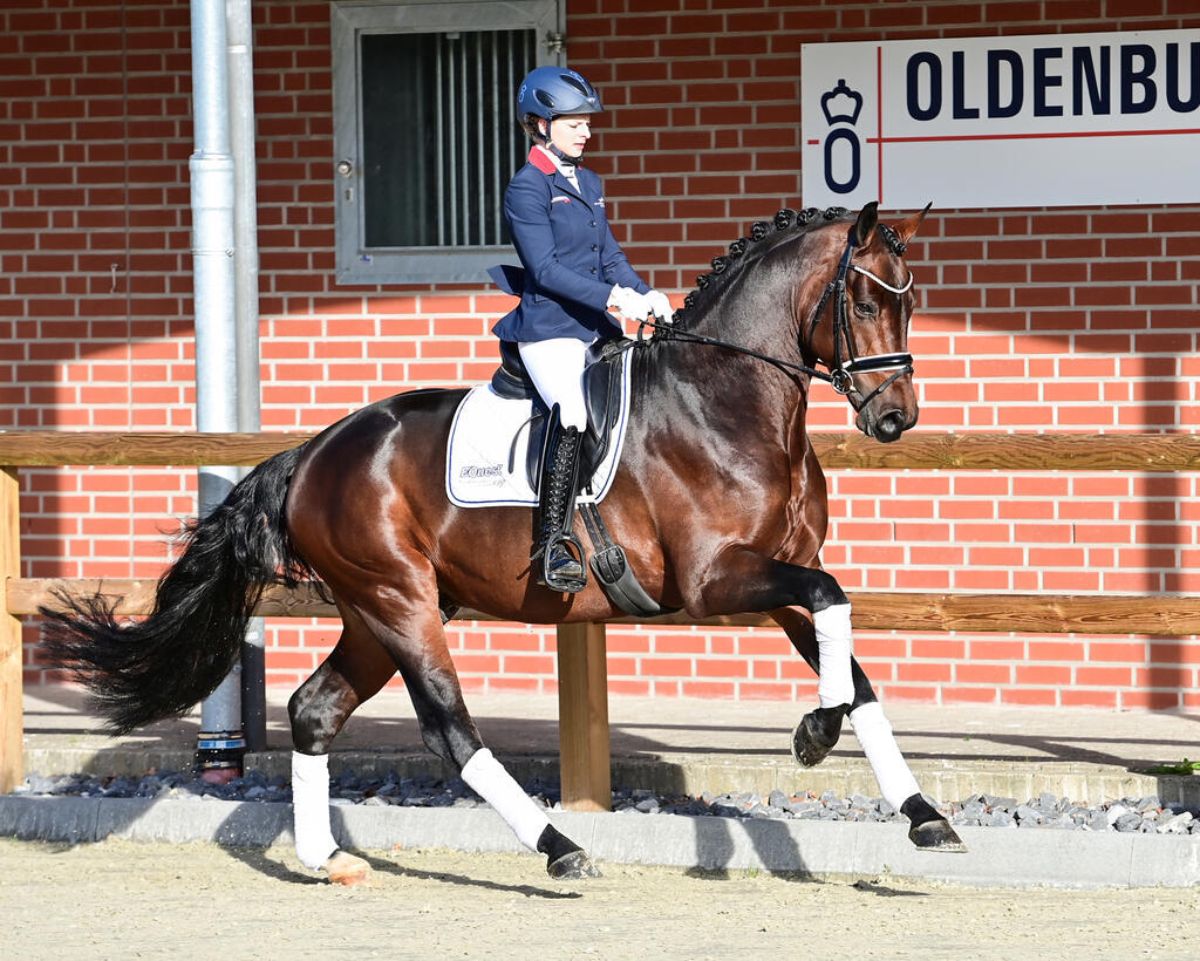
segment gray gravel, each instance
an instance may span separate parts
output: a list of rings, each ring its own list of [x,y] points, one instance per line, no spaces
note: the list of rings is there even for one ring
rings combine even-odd
[[[949,804],[931,801],[953,825],[1007,828],[1154,833],[1168,835],[1200,834],[1200,810],[1164,803],[1156,796],[1123,798],[1089,806],[1044,792],[1036,798],[1023,800],[980,793]],[[777,789],[765,797],[752,793],[702,794],[698,796],[660,796],[646,790],[615,789],[612,809],[619,814],[676,814],[748,819],[786,819],[867,822],[907,821],[885,800],[857,794],[841,798],[834,793],[791,795]],[[209,799],[290,803],[291,789],[287,779],[254,773],[224,785],[211,784],[183,772],[161,772],[140,778],[75,775],[41,776],[33,773],[12,793],[19,796],[73,796],[80,797]],[[484,804],[460,778],[444,781],[431,777],[401,778],[393,772],[385,777],[360,778],[348,771],[331,779],[331,804],[346,805],[474,808]],[[561,808],[558,784],[535,780],[524,785],[527,792],[548,809]]]

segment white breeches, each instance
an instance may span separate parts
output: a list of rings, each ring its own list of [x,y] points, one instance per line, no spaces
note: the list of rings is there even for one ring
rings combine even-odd
[[[582,432],[587,426],[587,413],[583,395],[582,380],[588,343],[574,338],[555,338],[543,341],[518,343],[518,348],[523,362],[542,400],[551,408],[556,404],[560,405],[562,426],[579,428]]]

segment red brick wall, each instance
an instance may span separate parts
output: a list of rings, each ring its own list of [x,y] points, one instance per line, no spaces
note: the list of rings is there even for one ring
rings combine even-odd
[[[13,0],[0,18],[0,428],[193,429],[187,159],[191,151],[188,9],[185,1]],[[1192,0],[997,2],[780,3],[767,0],[567,0],[570,61],[598,84],[609,107],[588,159],[604,175],[617,229],[633,262],[655,285],[681,295],[724,245],[782,206],[799,207],[799,49],[809,41],[1200,26]],[[935,212],[911,253],[923,304],[913,326],[923,430],[1194,431],[1198,424],[1197,293],[1200,270],[1200,206]],[[490,373],[496,349],[486,329],[509,301],[484,287],[338,287],[333,284],[332,131],[328,4],[255,2],[262,305],[263,422],[266,429],[315,428],[394,390],[478,381]],[[833,521],[824,561],[849,589],[1084,592],[1200,591],[1196,475],[865,472],[831,475]],[[862,633],[856,649],[885,697],[927,701],[1155,707],[1199,706],[1196,639]],[[25,470],[22,545],[27,576],[155,576],[168,556],[163,532],[194,509],[193,470]],[[816,684],[779,633],[617,628],[609,632],[611,689],[620,693],[812,700]],[[451,638],[467,689],[553,690],[553,632],[509,625],[454,627]],[[271,683],[295,684],[314,668],[337,633],[336,624],[280,621],[272,629],[267,666]],[[851,429],[846,406],[820,388],[811,421],[820,429]],[[30,622],[27,681],[41,681]]]

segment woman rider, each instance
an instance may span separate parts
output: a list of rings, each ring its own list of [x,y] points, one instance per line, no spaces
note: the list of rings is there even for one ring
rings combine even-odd
[[[539,486],[539,534],[533,558],[543,558],[538,582],[558,591],[577,592],[586,582],[582,561],[568,547],[578,486],[579,452],[587,421],[582,382],[586,349],[596,339],[624,336],[621,327],[606,313],[610,309],[627,318],[643,321],[650,313],[668,323],[672,312],[668,297],[648,286],[631,267],[608,225],[601,179],[579,163],[590,136],[590,115],[603,110],[598,94],[583,76],[567,68],[550,66],[535,68],[519,86],[516,112],[533,144],[526,164],[514,175],[505,192],[504,212],[523,270],[493,268],[492,274],[504,289],[521,297],[517,307],[496,324],[491,332],[503,340],[516,343],[522,361],[550,414]]]

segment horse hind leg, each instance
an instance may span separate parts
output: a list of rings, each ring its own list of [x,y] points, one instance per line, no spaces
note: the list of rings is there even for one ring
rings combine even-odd
[[[497,811],[524,846],[547,857],[547,873],[555,879],[576,879],[599,876],[599,872],[583,849],[556,829],[543,809],[534,802],[483,744],[477,729],[465,705],[460,684],[447,647],[441,619],[435,606],[426,611],[385,611],[373,604],[374,610],[364,616],[402,674],[414,706],[426,746],[439,758],[456,768],[464,782]]]
[[[332,883],[352,886],[368,879],[371,869],[366,861],[338,848],[330,827],[328,753],[333,740],[354,710],[380,690],[395,673],[395,666],[385,650],[351,618],[344,618],[345,631],[332,652],[313,675],[293,694],[288,706],[293,740],[292,774],[294,834],[297,856],[306,867],[324,872]]]

